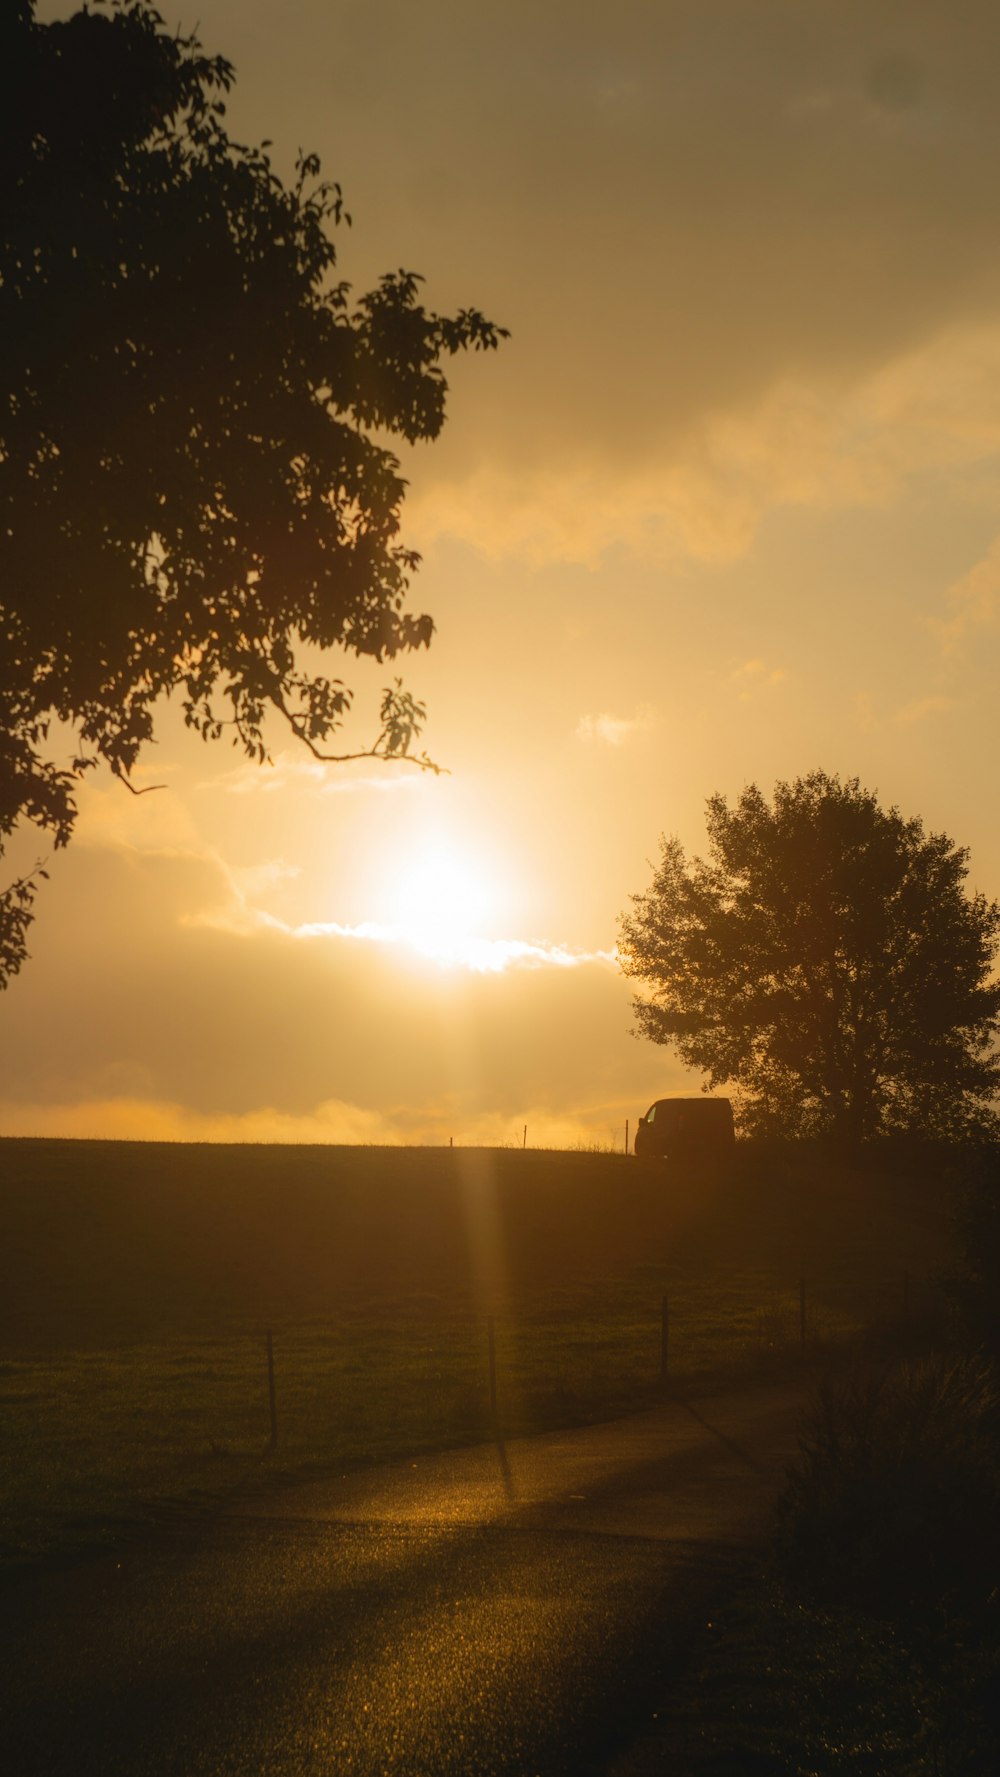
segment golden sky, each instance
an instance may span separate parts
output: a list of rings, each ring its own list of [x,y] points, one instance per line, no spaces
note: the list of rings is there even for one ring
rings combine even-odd
[[[452,774],[433,779],[399,768],[322,769],[284,744],[262,771],[193,739],[169,713],[145,777],[169,787],[137,802],[109,781],[86,787],[77,837],[40,902],[31,963],[0,1001],[0,1131],[276,1139],[499,1140],[616,1140],[654,1096],[686,1084],[669,1056],[630,1037],[629,992],[613,968],[616,914],[648,882],[661,831],[700,848],[704,798],[822,767],[862,782],[971,849],[973,886],[1000,894],[1000,843],[994,790],[1000,564],[1000,13],[980,0],[630,0],[615,4],[378,0],[161,0],[162,12],[238,65],[229,123],[239,140],[272,138],[282,172],[300,147],[318,150],[355,220],[341,235],[341,271],[359,289],[398,265],[424,272],[432,306],[476,305],[513,332],[498,356],[458,364],[445,436],[410,455],[406,540],[425,554],[415,599],[439,624],[432,651],[405,664],[406,681],[430,706],[427,746]],[[357,673],[362,740],[386,669]]]

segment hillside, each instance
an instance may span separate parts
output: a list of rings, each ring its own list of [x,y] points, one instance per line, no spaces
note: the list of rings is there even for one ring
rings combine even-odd
[[[805,1273],[820,1291],[875,1290],[889,1276],[929,1277],[948,1259],[952,1200],[935,1180],[904,1171],[881,1175],[744,1155],[730,1176],[673,1176],[663,1167],[602,1153],[441,1149],[224,1146],[6,1140],[0,1144],[0,1332],[6,1341],[144,1336],[160,1327],[235,1315],[261,1319],[329,1313],[348,1301],[440,1290],[496,1305],[521,1292],[622,1277],[639,1265],[689,1273],[748,1266],[789,1285]]]

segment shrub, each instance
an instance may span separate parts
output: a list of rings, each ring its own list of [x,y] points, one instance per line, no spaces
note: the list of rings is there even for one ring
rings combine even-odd
[[[968,1336],[994,1353],[1000,1353],[1000,1150],[995,1147],[981,1150],[963,1178],[966,1190],[957,1218],[960,1265],[947,1282]]]
[[[1000,1484],[997,1441],[998,1399],[993,1367],[981,1359],[939,1357],[877,1377],[856,1377],[841,1384],[826,1383],[800,1439],[801,1460],[792,1469],[778,1508],[778,1556],[788,1578],[822,1603],[847,1605],[890,1618],[915,1611],[968,1610],[985,1604],[998,1579]]]

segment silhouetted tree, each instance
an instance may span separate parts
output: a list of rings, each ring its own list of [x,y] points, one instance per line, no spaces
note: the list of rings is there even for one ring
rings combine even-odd
[[[1000,931],[1000,906],[965,892],[968,854],[942,834],[926,835],[919,819],[905,820],[858,783],[818,773],[776,786],[772,805],[752,784],[731,808],[720,794],[707,801],[709,858],[687,861],[678,840],[665,840],[652,886],[621,919],[621,968],[641,986],[634,1003],[640,1034],[674,1047],[684,1062],[705,1072],[711,1086],[735,1085],[744,1129],[792,1134],[830,1133],[853,1144],[899,1129],[953,1136],[996,1123],[988,1104],[1000,1081],[994,1045],[1000,1011],[1000,989],[990,977]]]
[[[223,97],[234,77],[227,61],[205,56],[195,38],[171,35],[147,0],[116,0],[43,27],[30,0],[5,0],[0,10],[0,684],[0,849],[24,820],[64,846],[75,822],[74,788],[82,773],[103,760],[126,784],[164,693],[180,690],[186,721],[208,739],[229,731],[250,758],[265,758],[264,717],[274,711],[317,757],[410,757],[425,713],[396,679],[383,695],[378,736],[361,754],[327,751],[353,699],[348,685],[315,671],[317,648],[384,660],[429,643],[434,623],[406,605],[417,556],[397,541],[405,481],[385,435],[432,440],[444,422],[446,387],[440,360],[464,347],[494,348],[503,332],[473,309],[444,318],[422,307],[417,276],[400,270],[357,301],[336,277],[332,227],[344,219],[340,188],[320,182],[316,157],[300,157],[295,184],[283,184],[262,148],[238,146],[225,132]],[[39,867],[0,894],[0,987],[22,964]]]

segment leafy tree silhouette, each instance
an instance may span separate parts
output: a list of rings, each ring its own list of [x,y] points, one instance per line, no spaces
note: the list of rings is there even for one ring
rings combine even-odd
[[[989,1103],[1000,1082],[995,1042],[1000,1016],[1000,988],[990,975],[1000,940],[1000,906],[964,889],[969,855],[943,834],[926,834],[919,819],[905,820],[859,784],[817,771],[792,783],[777,783],[772,804],[751,784],[731,808],[720,794],[706,803],[710,858],[687,860],[677,839],[665,840],[650,891],[636,896],[620,923],[620,966],[640,986],[634,1005],[640,1034],[674,1047],[684,1062],[706,1072],[710,1086],[736,1085],[743,1127],[750,1131],[831,1135],[852,1145],[900,1130],[948,1137],[997,1128]]]
[[[396,678],[383,694],[377,738],[360,752],[337,751],[336,734],[353,702],[348,685],[314,671],[316,648],[385,660],[430,643],[433,619],[408,609],[409,585],[420,558],[398,541],[405,481],[387,439],[432,440],[442,428],[447,388],[440,362],[463,348],[492,349],[506,333],[473,308],[443,317],[422,306],[418,276],[398,270],[357,301],[337,275],[333,228],[347,221],[338,185],[321,182],[317,157],[300,156],[294,185],[281,182],[262,147],[239,146],[226,134],[224,97],[234,78],[229,62],[204,55],[196,38],[171,35],[148,0],[99,0],[62,22],[39,25],[32,0],[5,0],[0,21],[0,340],[4,392],[0,420],[0,852],[27,822],[64,847],[72,834],[80,776],[103,761],[126,785],[164,694],[180,692],[186,721],[208,740],[227,732],[251,759],[266,758],[265,717],[276,714],[317,758],[430,759],[413,751],[426,712]],[[41,864],[0,893],[0,987],[22,966]]]

